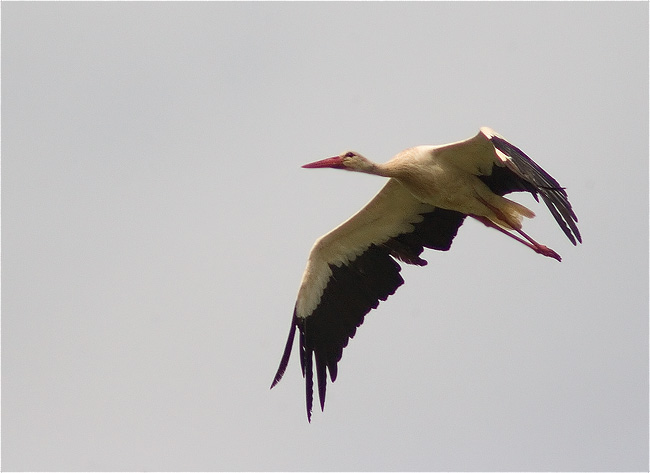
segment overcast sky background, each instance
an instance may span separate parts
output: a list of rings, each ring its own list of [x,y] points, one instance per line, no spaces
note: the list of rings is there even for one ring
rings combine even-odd
[[[648,3],[2,3],[2,470],[648,470]],[[404,148],[421,144],[440,144],[473,136],[481,125],[492,127],[526,152],[565,186],[578,217],[585,244],[573,248],[546,210],[527,195],[514,196],[539,214],[525,225],[527,232],[564,256],[560,265],[473,221],[463,224],[450,252],[425,251],[428,267],[403,268],[406,285],[368,317],[345,351],[323,413],[316,411],[310,425],[305,417],[304,386],[295,352],[282,383],[268,391],[285,343],[300,278],[312,241],[360,209],[384,183],[382,178],[299,166],[352,148],[381,163]]]

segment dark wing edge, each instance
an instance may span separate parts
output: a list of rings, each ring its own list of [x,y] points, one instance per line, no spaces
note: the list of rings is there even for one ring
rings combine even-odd
[[[324,290],[319,304],[307,318],[297,317],[295,308],[289,337],[278,370],[274,378],[271,388],[281,380],[288,364],[296,327],[299,331],[301,371],[305,380],[307,417],[311,421],[313,401],[313,362],[315,358],[318,391],[321,410],[324,410],[327,382],[327,371],[332,382],[336,380],[339,362],[343,351],[368,313],[395,292],[405,282],[400,274],[401,267],[397,260],[410,264],[423,266],[428,263],[419,256],[425,247],[445,251],[449,249],[453,240],[466,215],[454,211],[436,208],[431,211],[422,214],[423,220],[414,224],[412,231],[395,236],[380,244],[372,244],[361,254],[344,265],[330,265],[332,274]]]
[[[573,245],[577,245],[576,241],[582,243],[582,239],[577,225],[578,219],[573,210],[565,190],[559,183],[520,149],[497,135],[487,136],[496,149],[508,158],[505,162],[505,168],[495,166],[491,175],[479,176],[494,192],[500,195],[516,191],[529,191],[537,200],[537,194],[541,195],[543,200],[558,224]],[[507,176],[508,170],[514,173]]]
[[[270,388],[271,390],[282,378],[287,368],[290,357],[296,330],[297,322],[297,318],[294,309],[294,314],[292,319],[291,326],[289,334],[283,354],[281,360],[280,365],[277,371]]]

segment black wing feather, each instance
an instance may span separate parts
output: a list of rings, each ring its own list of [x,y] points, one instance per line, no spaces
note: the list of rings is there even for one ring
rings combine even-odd
[[[499,136],[495,135],[489,138],[495,148],[510,158],[506,163],[506,167],[494,166],[492,174],[488,176],[479,176],[492,191],[500,195],[517,191],[529,191],[537,200],[537,193],[541,196],[551,213],[570,241],[576,246],[576,240],[581,243],[582,239],[576,224],[578,220],[569,201],[565,189],[551,176],[538,165],[520,149]]]
[[[353,260],[342,266],[330,265],[332,274],[323,293],[319,304],[309,317],[299,319],[294,311],[291,330],[280,365],[271,388],[281,379],[288,363],[296,327],[300,333],[301,370],[305,378],[307,416],[310,421],[313,404],[313,362],[315,358],[318,390],[321,410],[324,406],[328,371],[332,382],[336,380],[338,363],[342,356],[343,349],[354,336],[358,327],[362,324],[367,313],[378,306],[380,300],[386,300],[404,282],[400,274],[401,266],[396,260],[411,264],[425,265],[426,261],[419,257],[425,247],[447,251],[466,215],[457,212],[437,208],[422,215],[424,220],[413,225],[413,231],[391,238],[382,244],[372,245]]]

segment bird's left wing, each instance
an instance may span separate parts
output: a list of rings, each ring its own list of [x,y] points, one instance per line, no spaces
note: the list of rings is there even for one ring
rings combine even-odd
[[[320,405],[324,407],[328,370],[331,381],[336,379],[338,362],[341,358],[343,349],[362,323],[366,314],[393,293],[404,282],[399,273],[401,268],[396,259],[410,264],[425,265],[426,261],[419,257],[424,247],[447,250],[466,216],[457,212],[437,208],[419,201],[396,180],[391,179],[369,203],[350,219],[316,241],[311,251],[299,290],[289,336],[281,362],[271,387],[279,382],[286,370],[297,327],[300,334],[300,362],[306,385],[307,416],[310,420],[313,400],[313,361],[315,357]]]
[[[481,127],[478,134],[466,140],[434,147],[433,151],[437,159],[444,161],[479,177],[494,193],[501,195],[519,191],[530,192],[537,201],[540,195],[558,224],[572,243],[581,242],[581,236],[576,224],[578,220],[569,201],[565,189],[550,175],[521,150],[487,127]]]

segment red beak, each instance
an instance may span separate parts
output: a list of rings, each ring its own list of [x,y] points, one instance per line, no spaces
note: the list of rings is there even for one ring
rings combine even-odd
[[[318,161],[312,163],[306,164],[301,167],[305,168],[331,168],[344,169],[344,165],[340,156],[336,156],[334,157],[328,158]]]

